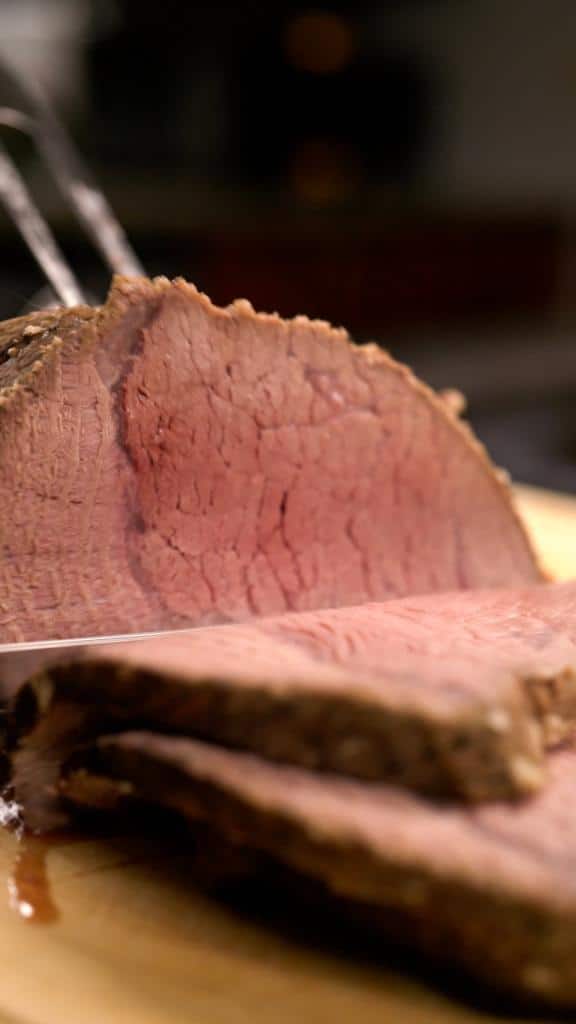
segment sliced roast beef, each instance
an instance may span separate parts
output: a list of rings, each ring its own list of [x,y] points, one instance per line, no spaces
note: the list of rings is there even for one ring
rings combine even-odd
[[[475,810],[433,805],[413,795],[379,785],[356,782],[272,764],[251,755],[236,753],[189,740],[136,732],[105,741],[70,777],[66,787],[69,798],[85,805],[108,805],[130,793],[172,808],[190,818],[207,819],[235,842],[268,852],[283,863],[324,881],[331,890],[376,908],[381,927],[448,963],[460,965],[485,983],[534,1002],[576,1007],[576,821],[573,811],[576,795],[576,755],[570,751],[551,756],[551,783],[541,795],[516,807],[497,803]]]
[[[255,313],[245,300],[221,310],[184,281],[117,279],[105,306],[36,313],[0,326],[0,455],[1,497],[0,642],[66,637],[192,625],[381,600],[412,593],[530,583],[541,575],[505,484],[453,409],[375,346],[355,347],[344,331],[299,317],[291,321]]]
[[[13,706],[11,746],[16,788],[29,820],[38,826],[34,810],[52,787],[62,759],[82,741],[103,731],[139,727],[205,738],[259,753],[271,759],[367,779],[392,781],[427,793],[476,800],[516,797],[539,788],[546,778],[545,751],[572,737],[576,721],[576,583],[562,583],[509,591],[478,591],[420,597],[344,609],[293,614],[253,623],[199,629],[152,640],[92,648],[83,659],[47,668],[20,691]]]

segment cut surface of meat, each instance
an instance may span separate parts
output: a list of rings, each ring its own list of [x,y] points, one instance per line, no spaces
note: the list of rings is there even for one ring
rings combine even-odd
[[[572,738],[576,722],[576,583],[541,584],[520,590],[455,592],[326,611],[296,613],[257,622],[193,630],[146,641],[95,647],[71,663],[47,667],[18,692],[13,706],[12,755],[17,792],[26,810],[36,790],[50,789],[53,779],[42,763],[53,762],[56,772],[64,754],[82,741],[103,731],[139,727],[202,738],[253,751],[274,760],[366,779],[390,781],[437,796],[481,800],[520,796],[538,789],[546,780],[546,751]]]
[[[495,804],[475,809],[443,807],[389,787],[355,782],[265,762],[255,756],[228,751],[190,740],[138,732],[104,740],[67,779],[67,796],[83,805],[100,804],[109,778],[115,779],[107,798],[128,793],[169,807],[191,818],[207,819],[235,842],[265,851],[287,865],[324,881],[333,891],[380,909],[380,925],[446,962],[460,965],[485,983],[526,999],[565,1007],[576,1006],[576,820],[572,811],[576,797],[576,753],[563,752],[550,756],[550,784],[542,794],[517,806]]]
[[[221,310],[185,281],[116,279],[105,307],[41,312],[0,325],[0,530],[3,551],[0,572],[0,643],[170,628],[381,600],[414,593],[531,583],[541,575],[505,484],[453,408],[375,346],[354,347],[345,332],[300,316],[290,321],[257,313],[243,300]]]

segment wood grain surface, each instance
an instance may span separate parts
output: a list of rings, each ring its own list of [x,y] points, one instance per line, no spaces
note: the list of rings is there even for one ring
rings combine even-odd
[[[371,946],[368,956],[355,948],[354,928],[343,915],[322,921],[322,908],[307,902],[306,893],[283,900],[271,915],[266,911],[275,901],[274,889],[247,876],[230,883],[229,891],[210,891],[196,883],[212,853],[195,854],[192,835],[158,820],[129,835],[93,839],[81,836],[48,845],[45,866],[58,919],[49,925],[29,922],[13,909],[16,859],[29,854],[8,831],[0,832],[0,1024],[294,1024],[466,1024],[505,1020],[504,1011],[487,1010],[448,994],[447,979],[426,977],[399,965],[393,950]],[[576,576],[576,499],[519,487],[519,500],[548,570],[559,577]],[[41,850],[30,850],[42,870]]]

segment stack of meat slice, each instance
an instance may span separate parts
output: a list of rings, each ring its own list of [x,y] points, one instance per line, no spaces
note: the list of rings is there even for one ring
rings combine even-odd
[[[149,628],[200,627],[159,639],[96,647],[39,670],[13,696],[6,740],[14,788],[30,828],[57,827],[75,808],[142,799],[211,821],[225,836],[263,851],[378,911],[383,928],[402,928],[403,937],[512,994],[576,1006],[576,831],[569,808],[576,791],[576,755],[569,749],[576,718],[576,584],[544,583],[504,482],[452,407],[375,348],[358,349],[328,325],[256,315],[245,302],[219,311],[187,284],[118,280],[105,308],[41,314],[2,327],[6,357],[0,352],[1,463],[14,485],[0,513],[4,555],[0,577],[0,637],[40,639],[47,629],[69,636]]]

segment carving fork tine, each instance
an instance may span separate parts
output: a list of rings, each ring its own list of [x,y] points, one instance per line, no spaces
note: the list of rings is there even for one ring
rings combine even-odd
[[[145,274],[144,270],[109,204],[61,123],[38,90],[24,81],[19,73],[2,58],[0,62],[0,91],[14,98],[14,102],[0,107],[0,125],[20,131],[30,136],[63,195],[112,272],[131,276]],[[49,226],[36,205],[12,157],[0,141],[0,198],[61,303],[69,307],[85,302],[82,289],[67,262]]]

